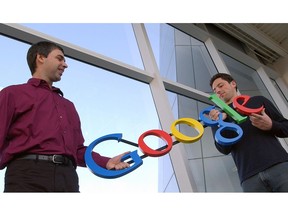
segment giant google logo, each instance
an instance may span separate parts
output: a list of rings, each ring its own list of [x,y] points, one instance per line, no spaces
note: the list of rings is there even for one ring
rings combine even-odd
[[[142,158],[149,156],[154,157],[159,157],[168,153],[172,148],[172,146],[180,142],[186,144],[190,144],[195,142],[202,138],[204,131],[204,127],[211,126],[216,126],[218,128],[215,134],[215,139],[220,145],[228,146],[237,143],[244,133],[239,125],[232,123],[224,122],[222,119],[222,115],[220,112],[219,120],[216,121],[206,117],[207,115],[216,106],[211,106],[200,111],[199,120],[196,120],[192,118],[182,118],[175,121],[171,124],[171,135],[162,130],[155,129],[144,132],[138,139],[138,144],[122,139],[122,134],[120,133],[105,135],[93,141],[87,148],[85,154],[85,161],[88,168],[96,175],[103,178],[118,178],[131,172],[143,164]],[[130,158],[129,163],[134,163],[130,167],[122,170],[108,170],[96,164],[92,157],[92,151],[96,145],[108,140],[116,140],[119,142],[124,142],[139,147],[144,154],[140,157],[137,153],[137,150],[131,152],[123,157],[122,162]],[[251,96],[243,95],[236,97],[233,101],[233,106],[235,110],[233,109],[218,98],[216,94],[213,94],[208,98],[230,116],[239,124],[247,120],[247,115],[254,113],[260,113],[264,107],[262,106],[256,109],[245,107],[245,105]],[[143,139],[148,136],[155,136],[165,141],[167,145],[155,150],[147,146]],[[180,124],[186,124],[195,129],[198,133],[198,135],[194,137],[186,136],[177,130],[176,126]],[[230,138],[223,137],[222,132],[227,130],[236,132],[237,136]],[[173,143],[172,136],[176,139]],[[240,99],[243,103],[239,103]],[[203,125],[199,123],[203,121]]]

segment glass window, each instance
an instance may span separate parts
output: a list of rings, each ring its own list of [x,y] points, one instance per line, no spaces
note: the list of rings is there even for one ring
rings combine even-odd
[[[150,91],[149,85],[82,63],[68,58],[67,60],[69,67],[65,72],[61,82],[55,84],[62,89],[66,97],[73,101],[79,113],[81,120],[83,134],[85,138],[85,145],[88,145],[97,138],[108,134],[117,133],[122,133],[124,139],[137,143],[140,135],[148,130],[154,129],[159,127],[159,122]],[[108,192],[119,191],[124,192],[129,191],[140,192],[149,191],[153,185],[156,193],[158,189],[157,185],[158,171],[158,158],[146,157],[143,161],[143,165],[134,171],[122,177],[109,181],[96,177],[85,168],[78,168],[80,185],[84,192],[90,191],[99,192]],[[115,142],[107,143],[106,142],[93,149],[103,155],[110,156],[114,156],[122,153],[125,151],[132,151],[136,150],[140,156],[143,154],[140,149],[121,142]],[[155,145],[150,148],[157,148],[154,143],[146,145]]]
[[[175,29],[170,26],[165,24],[161,24],[160,27],[160,48],[159,53],[160,51],[160,57],[159,61],[160,65],[159,66],[160,74],[164,77],[173,81],[177,81],[176,76],[176,68],[175,47],[175,41],[174,30]]]
[[[159,61],[160,55],[159,57],[160,37],[160,24],[156,23],[148,23],[150,24],[145,24],[145,28],[151,45],[158,68],[159,70]]]
[[[217,70],[208,52],[204,43],[180,31],[175,29],[170,26],[163,24],[161,30],[162,30],[160,44],[161,42],[160,53],[160,67],[161,75],[164,77],[204,92],[211,92],[209,81],[211,76],[217,73]]]
[[[170,25],[161,24],[160,55],[160,67],[161,75],[166,78],[207,93],[211,93],[211,88],[208,82],[212,76],[218,72],[208,52],[204,43],[178,30],[174,29]],[[235,165],[231,157],[222,155],[215,147],[211,127],[206,127],[203,136],[199,141],[192,144],[185,144],[184,147],[187,153],[188,158],[191,171],[198,191],[203,192],[217,191],[220,187],[222,191],[241,191],[237,171],[235,173]],[[199,119],[199,112],[210,105],[202,103],[186,97],[169,92],[168,96],[175,119],[185,117]],[[170,167],[168,158],[161,158],[165,167],[168,171],[163,176],[164,180],[162,181],[164,185],[159,184],[162,190],[174,188],[176,193],[177,184],[172,187],[171,183],[176,181],[169,182],[174,173]],[[190,136],[196,136],[198,133],[185,124],[179,124],[179,130],[184,134]],[[210,161],[216,164],[214,172],[209,175],[207,172],[211,172]],[[232,161],[228,170],[222,163],[228,160]],[[211,183],[212,179],[218,179]],[[226,182],[229,186],[225,187]],[[217,175],[221,173],[224,175]]]
[[[194,180],[196,183],[197,191],[202,192],[214,192],[218,191],[225,192],[232,192],[241,191],[238,175],[234,162],[230,155],[226,156],[222,154],[216,149],[212,132],[211,127],[206,127],[202,137],[199,141],[191,144],[184,144],[187,154],[190,166]],[[186,117],[195,119],[199,119],[199,113],[204,109],[212,105],[196,101],[186,97],[178,96],[179,105],[179,118],[183,118]],[[192,137],[198,135],[197,131],[186,125],[180,125],[180,131],[184,134]]]
[[[275,102],[274,101],[268,91],[258,74],[257,71],[240,62],[221,52],[220,53],[220,54],[224,61],[229,71],[237,83],[237,86],[241,94],[245,94],[251,96],[261,95],[266,97],[273,102]],[[275,103],[273,104],[277,107]]]
[[[137,143],[139,136],[147,130],[154,129],[159,127],[159,121],[150,90],[149,85],[116,74],[66,57],[66,61],[69,67],[65,71],[61,81],[53,84],[62,89],[65,97],[73,102],[79,114],[81,120],[82,130],[85,140],[84,145],[88,145],[97,138],[112,133],[122,133],[124,139]],[[143,165],[132,172],[122,177],[116,179],[110,180],[98,177],[85,168],[78,167],[77,171],[79,175],[80,187],[80,191],[88,193],[111,192],[113,193],[118,192],[149,192],[153,193],[158,191],[158,158],[147,157],[143,161]],[[5,87],[9,85],[27,82],[31,75],[26,62],[26,55],[29,45],[2,36],[0,37],[1,55],[0,64],[2,75],[0,81],[0,86]],[[114,156],[128,150],[129,151],[137,150],[138,154],[142,155],[140,149],[121,142],[106,142],[93,149],[103,155],[110,156]],[[3,191],[5,170],[1,170],[0,175],[0,191]]]
[[[206,127],[202,137],[199,141],[189,144],[184,144],[180,143],[177,145],[184,145],[189,162],[188,161],[195,183],[197,192],[238,192],[242,191],[240,184],[236,167],[231,155],[226,156],[222,154],[216,149],[212,132],[211,127]],[[167,92],[172,110],[174,114],[175,119],[182,118],[188,118],[199,119],[199,113],[204,109],[210,106],[209,104],[202,103],[186,97],[169,92]],[[166,156],[159,159],[160,169],[163,172],[159,172],[159,190],[166,192],[180,192],[176,181],[172,181],[170,180],[176,177],[171,162],[170,157]],[[179,130],[184,134],[192,137],[198,135],[198,132],[185,124],[179,124]]]
[[[280,87],[274,79],[270,78],[271,81],[281,97],[282,97],[283,100],[286,104],[288,107],[288,96],[284,94]]]
[[[29,45],[14,40],[0,35],[0,45],[1,49],[0,68],[1,73],[2,73],[0,81],[0,88],[2,88],[12,84],[22,83],[27,81],[31,76],[31,75],[26,59],[26,54],[29,47]]]
[[[76,45],[96,52],[109,57],[139,68],[142,69],[144,68],[135,37],[133,29],[131,24],[95,23],[47,23],[43,24],[35,23],[27,23],[22,25],[52,36]]]
[[[171,159],[169,154],[164,155],[164,156],[159,158],[159,192],[179,192],[179,189],[178,184],[175,177],[174,169],[172,164]],[[178,117],[178,107],[177,94],[166,91],[170,105],[171,108],[175,119],[179,118]]]

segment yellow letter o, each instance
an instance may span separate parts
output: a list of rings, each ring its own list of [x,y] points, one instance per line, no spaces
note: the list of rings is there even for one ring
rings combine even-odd
[[[176,140],[183,143],[192,143],[198,141],[202,137],[204,132],[204,128],[202,124],[198,121],[194,119],[190,118],[182,118],[173,122],[171,126],[171,132],[175,137]],[[186,124],[192,127],[197,130],[198,134],[199,132],[198,136],[193,137],[187,136],[183,134],[176,129],[176,125],[178,125],[179,124]]]

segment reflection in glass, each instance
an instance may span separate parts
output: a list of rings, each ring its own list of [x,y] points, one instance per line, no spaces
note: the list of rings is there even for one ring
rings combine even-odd
[[[190,166],[197,189],[198,192],[231,192],[242,191],[239,182],[237,170],[235,170],[235,165],[233,160],[230,155],[227,156],[222,154],[216,149],[213,136],[212,131],[210,127],[206,127],[203,135],[201,139],[195,143],[189,144],[184,144],[188,157]],[[210,106],[210,105],[187,98],[182,96],[178,96],[179,106],[179,117],[187,117],[195,119],[199,119],[199,113],[204,109]],[[195,136],[199,134],[196,131],[190,127],[184,125],[180,126],[180,131],[186,135],[191,136]]]
[[[208,52],[204,43],[165,24],[161,24],[160,55],[160,67],[161,75],[166,78],[207,93],[211,93],[211,88],[208,82],[212,76],[218,72]],[[196,186],[196,190],[200,192],[217,192],[215,191],[230,192],[241,191],[238,175],[234,162],[230,155],[226,156],[219,153],[215,146],[211,128],[207,127],[203,136],[199,141],[192,144],[185,144],[184,147],[188,156],[189,164]],[[172,111],[175,119],[185,117],[199,119],[199,112],[210,105],[202,103],[197,101],[171,92],[167,92]],[[174,192],[178,192],[177,181],[170,181],[175,174],[171,166],[171,162],[166,158],[160,160],[162,165],[167,172],[162,174],[162,181],[163,185],[160,184],[160,189],[164,192],[171,192],[174,188]],[[180,124],[179,129],[182,133],[191,137],[199,134],[189,126]]]
[[[180,31],[175,29],[170,26],[165,24],[161,24],[160,55],[160,71],[162,76],[173,81],[175,81],[188,86],[207,93],[211,92],[211,89],[209,85],[209,80],[211,76],[217,73],[217,70],[208,52],[204,43]]]
[[[286,104],[288,107],[288,96],[283,93],[283,92],[277,83],[274,79],[270,78],[271,81],[281,97],[282,97],[283,100]]]
[[[261,95],[264,96],[273,102],[274,102],[272,98],[264,84],[258,74],[257,71],[240,62],[221,52],[220,53],[220,54],[224,61],[229,71],[235,80],[236,80],[239,91],[243,94],[251,96]]]

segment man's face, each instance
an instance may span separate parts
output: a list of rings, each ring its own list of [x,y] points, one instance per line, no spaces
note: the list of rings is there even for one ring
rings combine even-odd
[[[222,78],[218,78],[213,82],[212,87],[213,91],[216,93],[218,97],[226,103],[228,104],[232,102],[234,97],[237,96],[236,86],[236,82],[234,81],[233,81],[229,83],[228,81],[222,79]]]
[[[64,71],[68,66],[66,63],[64,55],[62,51],[58,49],[54,49],[54,50],[50,52],[48,56],[44,60],[44,69],[46,77],[52,82],[55,82],[61,80],[61,77]]]

